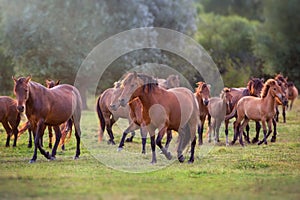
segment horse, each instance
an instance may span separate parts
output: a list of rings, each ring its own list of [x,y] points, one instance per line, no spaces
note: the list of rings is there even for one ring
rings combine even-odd
[[[174,88],[167,90],[158,86],[157,80],[150,76],[143,74],[139,74],[135,72],[127,73],[122,82],[123,91],[119,98],[121,106],[126,106],[128,102],[137,97],[139,98],[143,106],[143,120],[144,120],[151,139],[152,159],[151,164],[157,163],[155,149],[156,144],[161,150],[168,160],[172,158],[171,153],[166,150],[162,145],[161,141],[165,132],[168,130],[174,130],[179,132],[179,143],[177,151],[177,155],[179,162],[184,162],[184,156],[182,155],[182,151],[186,146],[190,139],[192,141],[191,146],[189,163],[194,162],[194,153],[196,142],[196,129],[199,122],[199,111],[196,99],[192,92],[186,88],[180,87]],[[123,132],[122,138],[120,142],[118,150],[123,148],[127,132]],[[155,143],[155,129],[159,130]]]
[[[264,84],[263,81],[263,79],[257,78],[250,78],[250,79],[247,84],[246,88],[230,88],[230,93],[232,96],[232,100],[231,104],[230,109],[227,110],[226,114],[229,115],[232,111],[240,99],[245,96],[250,96],[259,97]],[[256,122],[256,136],[252,139],[252,143],[256,143],[259,139],[259,134],[261,127],[260,123],[258,122]],[[247,134],[244,134],[246,139],[248,143],[250,143],[249,134],[250,127],[247,124],[246,129]],[[232,118],[227,118],[229,119],[225,119],[225,135],[228,135],[228,130],[229,120]],[[232,142],[232,143],[233,144],[235,141]],[[235,117],[237,116],[232,116]]]
[[[170,75],[166,78],[168,79],[158,79],[158,84],[162,87],[166,89],[168,89],[178,87],[180,86],[180,80],[178,75]]]
[[[274,79],[278,82],[279,86],[281,86],[282,90],[286,93],[286,96],[288,96],[288,85],[287,78],[288,80],[287,76],[286,78],[280,73],[281,74],[277,74]],[[283,123],[286,123],[286,106],[281,104],[282,105],[282,109]],[[279,113],[278,104],[276,107],[276,116],[275,118],[277,123],[279,120]]]
[[[276,80],[272,79],[268,79],[265,84],[261,92],[261,97],[246,96],[241,98],[238,102],[237,105],[230,114],[224,118],[227,119],[236,115],[237,113],[237,119],[235,125],[234,142],[239,134],[239,141],[242,147],[244,145],[242,135],[244,129],[250,120],[261,121],[262,123],[264,135],[264,139],[258,143],[259,145],[263,143],[267,144],[267,138],[272,131],[272,121],[275,115],[275,107],[276,101],[283,103],[285,102],[285,94],[281,88],[278,84]],[[266,122],[268,126],[268,135],[267,133]]]
[[[288,100],[292,101],[291,102],[289,108],[289,110],[291,110],[293,105],[294,100],[298,97],[298,90],[294,84],[293,82],[288,82]]]
[[[203,136],[204,124],[207,116],[208,120],[208,124],[210,125],[210,122],[211,118],[209,114],[207,106],[209,102],[210,94],[210,85],[209,85],[204,82],[197,82],[198,87],[195,89],[195,93],[194,94],[197,100],[199,107],[199,111],[200,115],[199,117],[201,122],[198,127],[198,144],[201,145],[203,144]]]
[[[208,108],[209,115],[212,117],[212,122],[208,129],[209,137],[209,143],[211,140],[211,131],[214,131],[215,143],[219,142],[219,131],[221,124],[224,120],[227,112],[230,108],[232,99],[232,96],[229,88],[224,88],[220,94],[220,98],[218,97],[213,97],[209,99]],[[228,134],[226,134],[226,146],[230,145],[229,144],[228,139]]]
[[[21,117],[17,110],[17,101],[7,96],[0,96],[0,121],[2,124],[7,134],[6,145],[4,146],[9,147],[10,145],[10,138],[13,133],[14,137],[13,147],[16,147],[18,131],[18,126],[20,122]]]
[[[19,113],[25,113],[30,123],[30,125],[35,135],[34,144],[34,152],[30,163],[36,162],[37,156],[37,149],[39,149],[40,153],[50,160],[55,159],[57,149],[61,136],[61,132],[59,126],[70,119],[72,119],[75,128],[76,146],[76,151],[74,159],[78,159],[80,154],[80,137],[81,135],[80,124],[82,105],[81,97],[79,91],[73,86],[66,84],[62,84],[49,89],[38,83],[31,80],[31,76],[17,78],[12,77],[14,82],[14,93],[17,99],[17,109]],[[40,143],[40,140],[43,135],[46,126],[52,126],[55,132],[56,139],[51,155],[43,149]]]
[[[114,83],[114,87],[106,89],[102,94],[98,97],[96,107],[97,112],[100,126],[99,137],[99,142],[102,141],[104,130],[105,132],[105,126],[108,133],[110,139],[109,139],[107,143],[115,145],[113,132],[112,129],[113,124],[120,118],[128,119],[129,125],[132,121],[129,114],[129,108],[128,106],[124,108],[122,107],[114,108],[116,107],[111,106],[111,102],[115,99],[116,94],[117,96],[121,94],[120,82],[119,81]],[[131,134],[132,132],[132,137],[126,141],[131,142],[134,134],[136,133],[132,129]]]

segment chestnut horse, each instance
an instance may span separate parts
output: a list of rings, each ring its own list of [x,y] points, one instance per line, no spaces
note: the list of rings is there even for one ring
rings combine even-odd
[[[226,113],[227,115],[231,113],[234,108],[239,100],[243,97],[246,96],[250,96],[259,97],[264,84],[262,79],[256,78],[251,78],[248,82],[246,88],[230,88],[230,93],[232,96],[232,100],[231,104],[230,109],[228,109]],[[252,143],[256,143],[259,139],[259,134],[261,127],[260,123],[258,122],[256,122],[256,136],[253,138]],[[246,127],[246,130],[247,134],[244,134],[246,139],[249,144],[250,142],[249,135],[249,131],[250,129],[248,124]],[[232,119],[230,118],[226,119],[225,120],[225,135],[228,135],[228,129],[229,119]],[[234,141],[233,141],[232,144],[236,142]],[[235,117],[237,116],[232,116]]]
[[[178,87],[180,86],[180,80],[178,75],[170,75],[166,78],[168,79],[158,79],[158,84],[162,87],[166,89],[168,89]]]
[[[197,82],[198,87],[195,90],[194,96],[195,95],[199,106],[199,110],[200,116],[199,115],[200,121],[200,123],[198,127],[198,144],[201,145],[203,144],[203,136],[204,124],[207,116],[209,127],[210,125],[210,120],[211,118],[209,114],[207,106],[209,102],[210,94],[210,86],[204,82]]]
[[[137,97],[139,98],[143,106],[143,120],[144,120],[151,139],[152,159],[152,163],[156,163],[155,142],[155,130],[158,129],[159,131],[156,141],[156,143],[168,160],[172,158],[171,153],[166,150],[162,145],[161,141],[165,132],[168,130],[174,130],[179,132],[179,143],[177,151],[178,155],[178,160],[183,163],[184,157],[181,153],[186,146],[190,139],[191,141],[191,153],[189,161],[191,164],[194,160],[194,153],[196,142],[196,136],[195,134],[199,119],[199,112],[196,100],[192,92],[186,88],[182,88],[180,87],[167,90],[158,86],[157,80],[150,76],[133,72],[126,75],[122,82],[123,91],[119,99],[121,106],[126,106],[128,102]],[[119,147],[120,151],[123,147],[127,132],[124,132]]]
[[[219,131],[221,124],[224,120],[227,112],[230,108],[232,100],[232,96],[230,92],[230,89],[226,88],[224,88],[220,94],[220,98],[218,97],[213,97],[209,99],[208,108],[209,114],[212,118],[212,122],[208,129],[209,137],[209,143],[211,140],[211,132],[213,131],[214,133],[215,143],[219,142]],[[228,139],[228,134],[226,134],[226,146],[230,145],[229,144]]]
[[[81,137],[80,123],[82,104],[80,93],[76,88],[70,85],[66,84],[59,85],[50,89],[47,88],[42,85],[31,80],[31,76],[23,77],[17,79],[13,77],[14,83],[14,93],[17,98],[17,108],[20,113],[25,112],[35,136],[34,145],[34,153],[30,163],[36,162],[37,156],[37,149],[48,159],[55,159],[57,149],[61,136],[59,125],[71,119],[75,127],[76,145],[76,153],[74,159],[79,158],[80,152],[80,135]],[[43,149],[40,143],[40,140],[43,135],[46,126],[52,126],[55,132],[56,138],[54,146],[51,155]]]
[[[298,90],[294,84],[293,82],[288,82],[288,100],[292,101],[291,102],[289,106],[289,110],[291,110],[293,105],[294,100],[298,97]]]
[[[17,101],[9,97],[5,96],[0,96],[0,121],[2,124],[7,134],[6,145],[6,147],[9,147],[10,143],[10,138],[13,133],[14,137],[14,140],[13,147],[16,147],[18,132],[18,126],[20,122],[20,115],[17,110]]]
[[[276,80],[272,79],[268,79],[264,86],[261,93],[261,97],[246,96],[242,98],[238,101],[237,106],[233,110],[226,118],[232,117],[237,114],[237,119],[235,123],[235,129],[234,133],[235,139],[239,134],[239,141],[242,146],[244,146],[242,135],[244,129],[250,120],[261,121],[263,126],[264,138],[259,144],[263,143],[267,144],[267,138],[272,131],[272,121],[275,115],[275,107],[276,101],[283,103],[285,100],[285,93],[281,89]],[[268,135],[267,131],[266,122],[268,126]]]

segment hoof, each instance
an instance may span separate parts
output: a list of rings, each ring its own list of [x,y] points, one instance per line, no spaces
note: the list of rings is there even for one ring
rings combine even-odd
[[[117,151],[119,152],[123,150],[123,147],[118,147]]]
[[[157,163],[157,160],[152,160],[151,163],[153,165]]]
[[[115,145],[115,142],[112,140],[108,140],[107,143],[108,145],[112,144],[110,145]]]
[[[27,146],[28,148],[32,148],[32,144],[28,144]]]
[[[49,160],[56,160],[56,157],[55,156],[51,156]]]
[[[128,138],[124,141],[128,142],[132,142],[134,140],[132,138]]]
[[[259,140],[258,145],[260,145],[265,141],[260,141]]]
[[[52,149],[52,144],[49,144],[49,148]]]
[[[194,159],[190,159],[188,162],[188,164],[193,164],[194,163]]]
[[[182,163],[183,163],[185,159],[183,155],[182,155],[178,157],[179,162]]]
[[[32,159],[28,162],[31,164],[36,162],[36,160]]]
[[[235,143],[235,141],[231,141],[231,143],[229,144],[234,145]]]
[[[276,142],[276,137],[272,137],[271,140],[271,142]]]
[[[253,138],[252,141],[253,145],[254,144],[258,142],[258,138]]]
[[[142,154],[146,154],[146,151],[144,150],[142,150]]]
[[[75,157],[72,159],[77,160],[79,159],[79,156],[73,156]]]
[[[199,140],[198,143],[199,146],[203,145],[203,142]]]
[[[6,143],[5,147],[9,147],[11,145],[7,144]]]
[[[171,160],[172,158],[172,156],[170,152],[167,152],[166,155],[165,155],[168,160]]]

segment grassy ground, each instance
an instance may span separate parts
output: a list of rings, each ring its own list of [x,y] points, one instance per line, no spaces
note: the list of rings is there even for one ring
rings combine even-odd
[[[16,148],[4,148],[6,136],[1,125],[0,127],[0,199],[106,199],[213,199],[300,199],[300,183],[300,99],[295,104],[293,111],[287,113],[287,124],[279,123],[277,142],[262,146],[247,145],[244,149],[237,144],[229,147],[225,146],[223,128],[221,134],[221,144],[213,146],[206,144],[203,148],[197,147],[195,163],[190,165],[186,163],[180,164],[175,158],[168,162],[164,157],[158,153],[158,163],[154,166],[150,165],[151,156],[149,142],[147,146],[147,155],[141,155],[140,139],[136,138],[134,143],[128,144],[122,152],[116,152],[117,146],[110,146],[105,143],[97,144],[98,119],[93,111],[84,111],[82,121],[82,154],[79,160],[71,160],[75,153],[75,139],[70,140],[65,151],[58,150],[57,161],[48,161],[38,153],[37,164],[28,164],[34,150],[27,148],[27,135],[21,135]],[[118,143],[125,121],[119,123],[114,127],[116,140]],[[175,155],[176,135],[171,146],[172,155]],[[251,123],[252,137],[255,129]],[[48,135],[46,135],[44,141],[47,146]]]

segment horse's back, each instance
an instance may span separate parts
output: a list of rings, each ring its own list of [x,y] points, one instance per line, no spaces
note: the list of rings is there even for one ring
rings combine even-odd
[[[5,96],[0,96],[0,121],[2,121],[5,117],[6,119],[9,115],[14,116],[18,115],[17,114],[17,110],[16,107],[17,103],[16,100],[12,99],[11,97]]]
[[[211,117],[215,118],[219,116],[220,116],[224,117],[226,114],[226,107],[222,106],[224,105],[223,99],[222,99],[218,97],[213,97],[209,99],[208,108],[209,113],[211,116]]]

